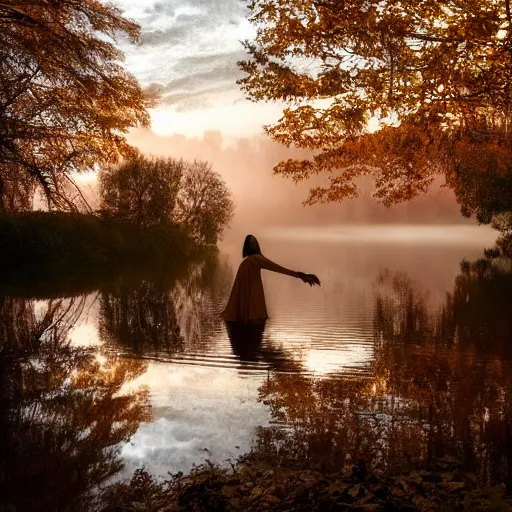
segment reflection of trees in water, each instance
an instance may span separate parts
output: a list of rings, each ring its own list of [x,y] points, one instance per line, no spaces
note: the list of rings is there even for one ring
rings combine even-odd
[[[355,411],[368,409],[371,403],[376,401],[376,397],[370,394],[371,386],[367,380],[353,379],[315,379],[302,375],[295,375],[272,373],[260,389],[260,400],[270,408],[273,426],[259,428],[253,452],[253,456],[268,458],[278,465],[304,467],[332,471],[341,469],[347,464],[355,461],[360,455],[370,459],[377,452],[382,451],[381,441],[383,436],[382,428],[373,429],[364,427],[369,420],[359,418]]]
[[[100,319],[99,323],[101,336],[104,341],[118,343],[129,348],[138,353],[154,352],[156,354],[163,351],[168,354],[172,354],[182,351],[184,347],[184,342],[177,319],[175,305],[170,292],[167,287],[151,281],[143,281],[135,285],[121,286],[114,292],[103,292],[100,298]]]
[[[59,338],[65,338],[69,330],[76,322],[82,313],[86,302],[86,296],[81,296],[74,299],[51,300],[45,303],[0,296],[0,349],[4,352],[10,350],[18,350],[28,353],[39,348],[43,335],[50,333]],[[42,308],[37,308],[37,304],[41,304]]]
[[[118,286],[115,291],[104,292],[100,299],[100,332],[103,339],[126,346],[138,353],[165,353],[170,355],[187,350],[206,347],[211,337],[220,331],[220,320],[217,314],[225,295],[223,287],[230,279],[230,268],[224,260],[219,263],[217,253],[212,253],[190,264],[185,275],[169,280],[160,281],[150,280]]]
[[[467,467],[478,474],[485,481],[505,478],[510,487],[512,483],[512,368],[510,364],[512,321],[508,302],[512,292],[512,274],[504,267],[486,260],[480,260],[473,263],[463,262],[452,293],[447,295],[446,302],[436,314],[429,313],[421,292],[412,282],[403,279],[397,295],[410,297],[405,309],[409,321],[406,326],[397,321],[397,307],[382,307],[376,316],[376,332],[382,335],[383,343],[377,344],[375,368],[378,374],[387,375],[387,386],[392,394],[408,397],[417,404],[419,418],[427,425],[423,437],[428,457],[438,457],[446,453],[454,454],[463,459]],[[424,332],[421,336],[409,336],[411,324]],[[393,340],[386,335],[391,324],[395,326]]]
[[[145,365],[139,361],[99,357],[89,349],[74,346],[68,341],[69,330],[83,304],[83,300],[37,302],[2,297],[0,301],[0,462],[0,508],[19,510],[87,510],[95,487],[120,470],[119,443],[127,440],[136,430],[141,422],[149,419],[149,405],[147,393],[141,390],[120,394],[121,387],[145,371]]]
[[[172,295],[175,302],[179,323],[186,341],[187,349],[192,350],[206,348],[211,338],[219,333],[222,328],[220,316],[232,279],[232,270],[226,257],[219,257],[218,253],[211,253],[202,260],[190,266],[190,271],[185,277],[178,279],[172,290]]]
[[[427,304],[427,297],[418,284],[412,281],[405,275],[386,272],[379,277],[380,291],[376,296],[375,319],[375,334],[388,341],[399,340],[410,345],[414,343],[431,344],[435,342],[436,346],[455,347],[478,351],[486,355],[495,355],[509,358],[512,353],[512,316],[510,312],[509,303],[512,290],[512,271],[504,264],[494,263],[488,260],[479,260],[472,263],[463,260],[460,274],[456,277],[453,291],[447,295],[445,302],[437,313],[431,314]]]
[[[383,274],[375,302],[375,357],[369,378],[312,379],[302,376],[272,374],[260,390],[260,399],[269,406],[275,425],[259,429],[253,455],[272,459],[276,463],[304,466],[304,462],[315,468],[337,470],[362,458],[375,465],[406,468],[422,465],[446,455],[455,456],[484,482],[505,481],[512,491],[512,367],[505,357],[509,352],[511,318],[505,300],[512,293],[512,278],[502,270],[480,263],[465,265],[444,305],[436,314],[429,313],[425,294],[404,275]]]
[[[406,274],[384,271],[377,277],[377,283],[381,290],[387,289],[389,293],[376,293],[374,311],[374,334],[387,343],[394,342],[420,343],[426,341],[431,336],[432,332],[427,306],[428,300],[427,294],[416,288],[414,283]]]
[[[170,355],[186,351],[203,351],[211,348],[212,340],[226,328],[219,315],[226,302],[233,280],[233,271],[228,259],[213,252],[203,258],[190,264],[187,272],[179,277],[165,279],[159,282],[146,280],[138,283],[122,283],[113,291],[103,292],[100,299],[100,334],[103,340],[127,347],[139,354]],[[300,371],[299,364],[266,333],[247,328],[233,333],[228,331],[234,354],[239,357],[242,366],[250,366],[260,363],[281,371]]]
[[[510,309],[510,303],[512,288],[512,273],[509,265],[494,263],[487,260],[480,260],[474,263],[463,262],[461,266],[461,273],[456,279],[453,293],[448,296],[439,324],[440,331],[447,339],[465,347],[473,347],[482,352],[512,357],[512,315]]]

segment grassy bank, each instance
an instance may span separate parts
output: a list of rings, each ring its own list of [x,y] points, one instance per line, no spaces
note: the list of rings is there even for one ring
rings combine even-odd
[[[55,280],[62,282],[62,289],[86,289],[96,281],[105,279],[123,269],[135,269],[139,272],[150,272],[180,265],[199,250],[176,225],[169,223],[145,229],[123,222],[91,215],[60,212],[29,212],[13,215],[0,215],[0,287],[8,289],[11,284],[30,283],[37,285],[54,284]]]

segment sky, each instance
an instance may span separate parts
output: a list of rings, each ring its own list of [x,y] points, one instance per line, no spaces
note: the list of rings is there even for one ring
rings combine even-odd
[[[261,146],[256,154],[245,150],[226,152],[231,146],[237,148],[238,139],[263,135],[263,125],[275,123],[281,116],[283,103],[249,102],[235,81],[243,75],[236,62],[248,58],[241,41],[254,39],[256,31],[248,20],[247,0],[114,0],[126,17],[137,22],[141,28],[141,44],[136,46],[120,43],[126,55],[126,67],[134,74],[144,87],[155,86],[161,91],[161,104],[151,112],[153,134],[136,129],[130,132],[128,141],[145,153],[191,160],[197,158],[209,161],[227,182],[235,197],[238,218],[245,223],[254,216],[254,212],[264,210],[275,219],[277,211],[282,219],[290,220],[318,214],[314,221],[324,222],[326,218],[341,219],[342,213],[332,211],[327,207],[315,206],[305,214],[301,203],[307,196],[310,182],[299,191],[293,182],[272,174],[272,169],[277,162],[285,158],[304,158],[302,154],[284,154],[281,147]],[[203,133],[215,129],[222,133],[222,151],[212,152],[198,141],[204,140]],[[190,138],[183,142],[169,137],[176,133]],[[95,181],[95,172],[83,179]],[[375,130],[379,126],[377,121],[368,127]],[[445,215],[432,213],[433,219]],[[352,211],[345,203],[340,208]],[[253,158],[247,162],[249,152]],[[265,217],[260,212],[258,218]]]
[[[255,32],[247,17],[246,1],[242,0],[117,0],[116,4],[123,10],[125,16],[140,24],[142,31],[141,46],[123,46],[126,56],[126,67],[136,76],[143,86],[157,85],[161,91],[161,103],[152,113],[152,130],[159,135],[178,133],[190,136],[197,136],[210,129],[220,130],[226,137],[247,137],[262,134],[262,125],[272,123],[279,118],[281,107],[275,104],[263,103],[254,104],[246,99],[236,82],[242,75],[236,63],[247,56],[240,41],[253,38]]]

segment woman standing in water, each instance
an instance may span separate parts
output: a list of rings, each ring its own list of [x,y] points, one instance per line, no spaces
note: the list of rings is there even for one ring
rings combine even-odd
[[[239,324],[264,324],[268,316],[267,312],[261,275],[261,268],[298,278],[311,286],[321,284],[319,280],[315,275],[289,270],[274,263],[262,255],[257,239],[252,235],[247,235],[244,242],[243,251],[243,260],[238,270],[227,306],[221,314],[222,318],[228,323]]]

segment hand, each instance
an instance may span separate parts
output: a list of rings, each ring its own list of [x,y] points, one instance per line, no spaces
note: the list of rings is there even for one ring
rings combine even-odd
[[[297,277],[301,279],[303,282],[308,284],[311,286],[316,285],[321,286],[321,283],[317,276],[313,274],[308,274],[300,272],[297,272]]]

